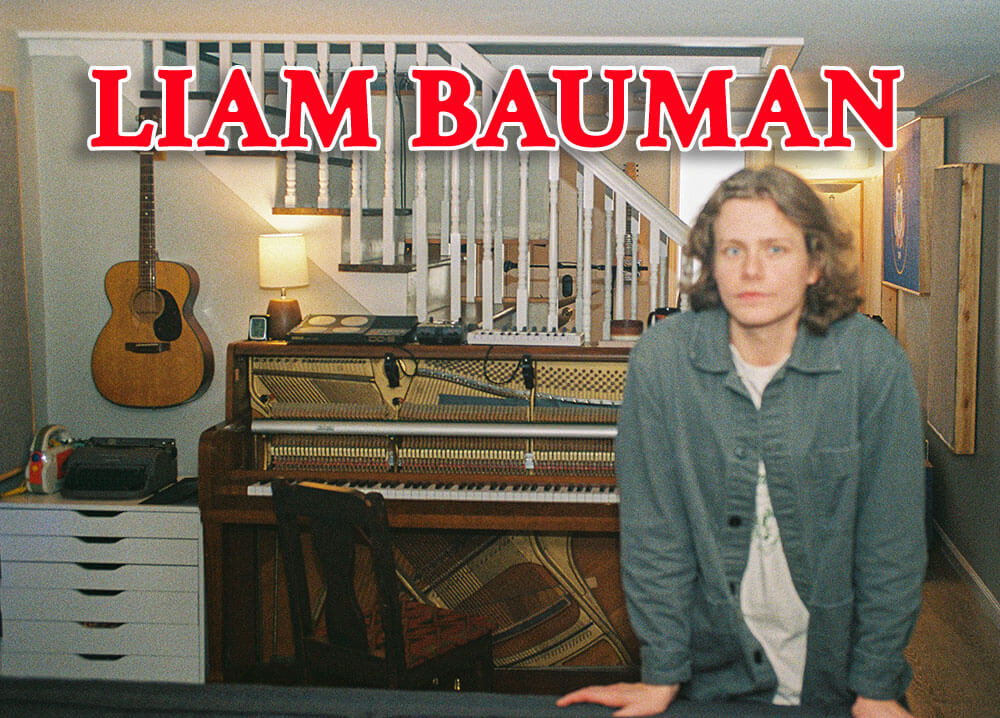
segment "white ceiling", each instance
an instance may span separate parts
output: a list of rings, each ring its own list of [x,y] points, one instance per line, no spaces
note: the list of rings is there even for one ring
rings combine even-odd
[[[818,72],[823,65],[847,65],[863,76],[872,65],[902,65],[906,74],[899,87],[899,107],[912,108],[983,77],[1000,72],[1000,0],[743,0],[549,0],[545,2],[510,0],[313,0],[246,2],[242,0],[151,0],[138,4],[127,0],[2,0],[14,13],[17,30],[259,33],[458,36],[500,37],[525,36],[635,38],[726,37],[801,37],[804,44],[792,71],[808,105],[823,106],[827,97]]]
[[[468,33],[488,33],[486,24],[531,35],[631,37],[794,37],[803,39],[803,46],[793,70],[807,104],[825,105],[827,95],[818,75],[823,65],[847,65],[864,77],[869,67],[877,65],[903,65],[905,75],[899,86],[899,107],[914,108],[933,98],[1000,71],[1000,0],[746,0],[742,2],[730,0],[586,0],[540,3],[464,0],[460,3],[424,0],[424,12],[434,13],[434,7],[450,5],[460,16],[437,31],[456,30],[457,19],[475,16],[472,22],[463,23]],[[489,13],[488,6],[503,22],[483,22],[478,13]]]

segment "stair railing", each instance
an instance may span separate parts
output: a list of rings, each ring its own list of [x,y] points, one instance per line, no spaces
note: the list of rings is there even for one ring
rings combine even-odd
[[[559,193],[577,193],[574,328],[584,343],[591,343],[595,277],[599,277],[604,291],[596,298],[601,313],[600,338],[611,339],[612,320],[637,319],[640,259],[634,248],[627,257],[626,218],[631,210],[648,222],[648,308],[664,306],[667,297],[669,244],[683,246],[688,228],[678,217],[603,154],[564,146],[560,151],[545,152],[547,193],[529,187],[529,169],[539,152],[518,151],[516,256],[508,263],[505,253],[504,203],[513,190],[505,180],[504,152],[452,151],[441,163],[439,251],[449,268],[447,318],[456,322],[467,321],[475,312],[484,331],[494,330],[496,313],[513,299],[513,329],[526,331],[535,323],[554,333],[566,320],[561,294],[560,257]],[[403,141],[397,147],[396,112],[396,76],[404,73],[395,41],[381,43],[385,98],[382,148],[384,163],[382,209],[381,265],[394,265],[400,261],[396,237],[396,150],[415,158],[415,192],[412,208],[412,252],[415,274],[414,310],[421,321],[440,309],[429,307],[428,164],[425,151],[410,152]],[[235,63],[248,66],[252,88],[264,105],[270,63],[313,65],[322,87],[329,88],[336,71],[331,51],[349,55],[349,66],[362,66],[379,44],[316,41],[314,52],[299,53],[301,43],[292,40],[277,45],[256,39],[243,44],[224,39],[216,43],[219,83]],[[487,116],[504,75],[467,42],[415,42],[415,64],[427,65],[431,47],[446,62],[469,73],[480,85],[482,116]],[[362,222],[367,206],[367,152],[351,152],[348,254],[351,266],[375,259],[366,256]],[[541,196],[547,200],[547,235],[536,237],[546,244],[546,281],[535,281],[532,271],[532,238],[529,231],[529,206]],[[286,208],[299,206],[299,152],[286,152],[283,201]],[[314,206],[321,210],[330,207],[329,153],[320,151],[317,160],[317,194]],[[604,265],[593,262],[595,211],[604,217]],[[560,178],[561,151],[571,156],[578,166],[574,188]],[[183,42],[185,62],[197,69],[204,54],[200,41]],[[152,67],[165,64],[165,41],[150,42]],[[530,301],[534,291],[547,299],[543,317],[531,317]],[[504,275],[511,266],[516,273],[516,283],[509,298]],[[555,113],[541,105],[548,126],[555,127]],[[467,157],[467,182],[462,181],[462,157]]]

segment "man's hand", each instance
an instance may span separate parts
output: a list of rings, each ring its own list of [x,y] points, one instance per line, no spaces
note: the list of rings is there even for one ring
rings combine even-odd
[[[556,706],[565,706],[576,703],[595,703],[620,709],[612,715],[617,717],[636,716],[650,716],[664,712],[674,699],[679,691],[679,684],[665,685],[656,685],[641,683],[618,683],[604,686],[591,686],[574,691],[557,700]]]
[[[897,701],[891,700],[878,700],[870,699],[859,696],[852,707],[852,718],[914,718],[912,714],[901,706]]]

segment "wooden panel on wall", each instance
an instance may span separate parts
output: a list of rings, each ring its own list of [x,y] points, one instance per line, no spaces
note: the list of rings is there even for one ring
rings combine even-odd
[[[22,229],[16,105],[15,93],[12,89],[0,88],[0,269],[0,304],[4,309],[4,321],[0,323],[0,390],[3,396],[4,427],[0,434],[0,478],[25,464],[33,430],[33,412],[27,326],[27,308]]]
[[[931,332],[929,320],[929,297],[898,290],[895,295],[899,306],[895,312],[896,327],[895,335],[903,347],[910,361],[922,411],[926,414],[927,407],[929,350],[929,339]]]
[[[897,332],[898,291],[894,286],[882,284],[881,309],[881,315],[885,326],[893,335],[898,337],[898,330]]]
[[[978,343],[980,259],[983,199],[983,164],[954,164],[936,168],[934,176],[933,215],[931,225],[932,274],[929,310],[929,343],[927,416],[929,424],[956,454],[974,453]]]

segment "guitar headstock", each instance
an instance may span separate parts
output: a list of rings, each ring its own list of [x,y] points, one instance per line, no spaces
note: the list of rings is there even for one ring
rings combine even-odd
[[[161,119],[161,109],[157,106],[147,106],[139,108],[137,118],[140,124],[146,121],[150,121],[159,126]],[[162,159],[164,155],[162,150],[149,152],[153,155],[154,160],[158,160]]]
[[[138,119],[140,123],[147,120],[154,122],[158,125],[161,118],[161,109],[157,106],[147,106],[138,109]]]

